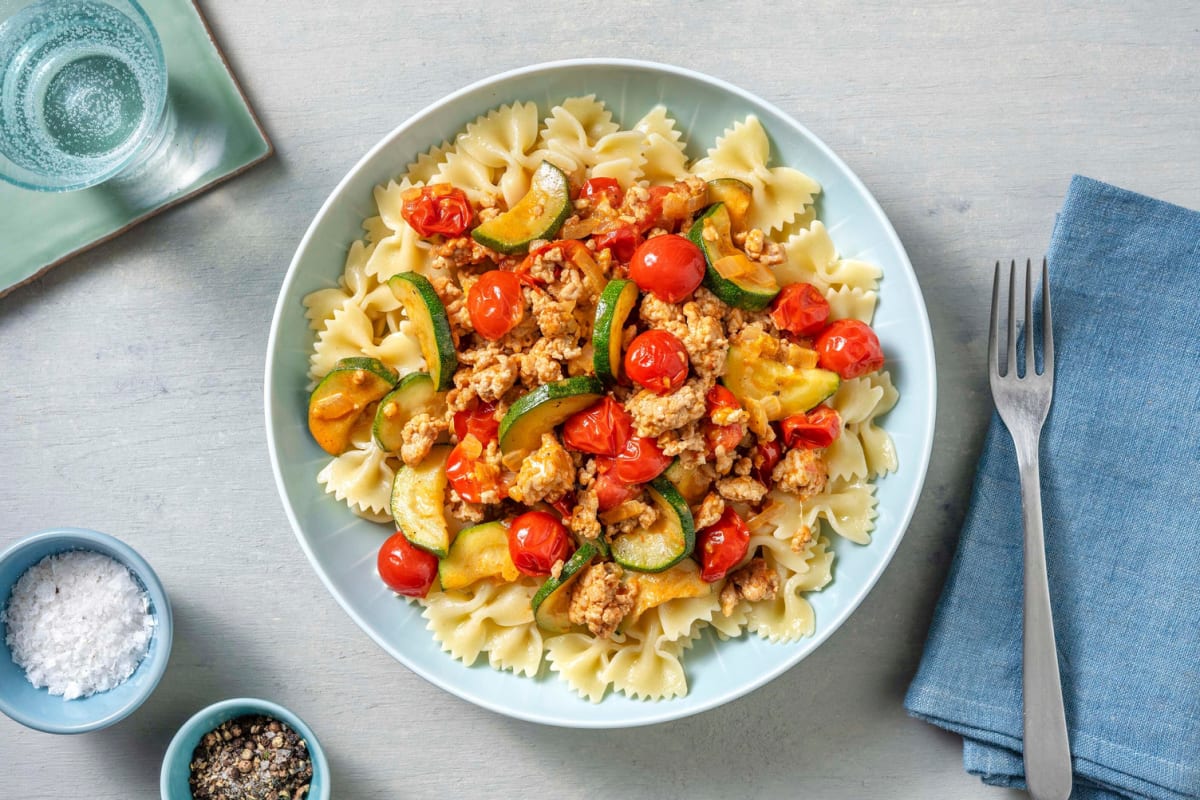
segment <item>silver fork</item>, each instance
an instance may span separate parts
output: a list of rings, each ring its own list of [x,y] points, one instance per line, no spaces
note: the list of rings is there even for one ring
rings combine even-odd
[[[1014,440],[1019,471],[1024,529],[1023,677],[1024,765],[1028,790],[1035,800],[1067,800],[1072,788],[1072,767],[1052,618],[1045,555],[1038,452],[1041,431],[1051,405],[1054,379],[1054,353],[1049,281],[1045,259],[1042,266],[1043,299],[1042,328],[1043,372],[1036,373],[1032,307],[1033,287],[1031,262],[1027,260],[1025,275],[1025,375],[1017,374],[1015,294],[1017,266],[1013,260],[1009,272],[1006,364],[1002,373],[999,355],[999,319],[1001,264],[996,262],[989,342],[989,368],[990,386],[996,408]]]

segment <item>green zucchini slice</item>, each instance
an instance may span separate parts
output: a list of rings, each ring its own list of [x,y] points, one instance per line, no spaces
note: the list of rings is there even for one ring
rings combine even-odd
[[[506,582],[516,581],[521,576],[510,555],[506,523],[494,521],[476,525],[461,531],[454,540],[446,557],[441,559],[437,568],[442,590],[461,589],[485,578],[498,578]]]
[[[649,483],[645,489],[658,508],[658,516],[654,523],[647,528],[623,534],[614,539],[611,546],[613,559],[626,568],[640,572],[661,572],[679,563],[693,551],[695,539],[694,519],[684,498],[671,482],[660,476]]]
[[[457,365],[457,356],[446,310],[435,290],[427,278],[417,273],[409,272],[398,274],[389,279],[388,284],[396,298],[401,302],[412,325],[435,389],[439,391],[446,391],[453,387],[453,375]]]
[[[444,393],[436,391],[429,373],[417,372],[405,376],[394,389],[379,401],[373,425],[373,436],[381,448],[392,453],[398,453],[403,443],[402,434],[404,426],[414,417],[422,413],[427,413],[435,417],[444,416],[446,409]]]
[[[308,425],[314,440],[330,455],[339,455],[349,448],[351,435],[360,417],[370,404],[379,400],[391,390],[396,380],[396,373],[377,360],[370,358],[349,358],[340,360],[315,388],[310,396],[308,408]]]
[[[523,198],[509,210],[477,226],[472,232],[472,237],[479,243],[500,253],[511,254],[525,251],[531,241],[552,239],[569,215],[572,207],[568,177],[560,169],[544,160],[532,176],[530,189]]]
[[[624,325],[638,298],[638,288],[633,281],[625,279],[615,279],[608,282],[598,300],[593,331],[593,363],[596,375],[602,380],[615,383],[620,377],[622,358],[621,350]]]
[[[571,587],[577,578],[599,553],[591,543],[583,543],[564,565],[558,577],[550,576],[543,584],[534,596],[531,603],[536,623],[545,631],[556,633],[568,632],[572,627],[568,614],[570,601]]]
[[[733,344],[727,353],[725,369],[722,382],[741,402],[754,401],[760,403],[770,396],[778,398],[778,408],[769,410],[768,417],[773,421],[810,410],[836,393],[840,385],[838,373],[816,367],[806,368],[750,355],[739,346]]]
[[[750,260],[746,254],[733,245],[731,234],[731,216],[724,203],[716,203],[694,222],[687,237],[704,252],[707,268],[703,284],[728,305],[749,310],[761,310],[769,305],[780,289],[773,271],[766,265]]]
[[[753,194],[752,187],[740,180],[733,178],[721,178],[707,182],[707,199],[709,204],[721,203],[725,205],[730,217],[732,231],[744,230]]]
[[[540,447],[542,434],[551,431],[571,416],[589,407],[602,398],[604,390],[600,380],[591,376],[577,376],[552,383],[542,385],[519,398],[509,409],[501,421],[498,432],[500,449],[505,454],[516,452],[532,453]]]
[[[447,481],[444,465],[452,448],[446,444],[433,447],[427,458],[415,467],[404,465],[397,471],[393,484],[391,499],[391,510],[396,526],[412,544],[441,558],[447,555],[450,545],[450,531],[447,523],[444,506]]]

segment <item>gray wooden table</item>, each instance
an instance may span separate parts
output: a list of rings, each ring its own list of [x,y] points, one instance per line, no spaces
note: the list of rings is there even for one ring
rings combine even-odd
[[[900,706],[954,547],[990,405],[984,370],[985,314],[994,259],[1041,254],[1070,175],[1076,171],[1194,207],[1200,204],[1200,11],[1190,2],[1044,8],[1031,0],[984,6],[811,3],[793,10],[774,2],[735,12],[726,4],[576,2],[569,11],[506,0],[475,11],[466,4],[306,0],[205,0],[204,9],[280,151],[268,164],[91,252],[0,301],[0,363],[5,382],[0,444],[0,546],[50,524],[74,524],[113,532],[153,562],[174,600],[177,628],[172,664],[157,693],[135,715],[104,733],[53,738],[0,718],[0,797],[117,800],[156,797],[160,759],[176,727],[202,705],[234,695],[264,696],[291,706],[313,725],[332,759],[337,798],[558,795],[855,798],[1001,798],[1019,795],[983,786],[962,771],[959,740],[907,717]],[[880,200],[908,249],[927,299],[938,351],[938,434],[922,503],[891,567],[857,613],[815,654],[768,686],[730,705],[684,721],[626,732],[563,731],[505,719],[461,702],[408,672],[367,639],[328,595],[295,543],[274,488],[264,442],[262,375],[269,319],[286,266],[307,224],[335,183],[369,146],[412,113],[466,83],[524,63],[584,55],[646,57],[706,71],[758,93],[801,120],[846,159]]]

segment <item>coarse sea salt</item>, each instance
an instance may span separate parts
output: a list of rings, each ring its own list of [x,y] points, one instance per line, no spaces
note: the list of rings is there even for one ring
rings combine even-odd
[[[108,556],[90,551],[72,551],[44,558],[20,576],[0,617],[14,662],[26,672],[26,677],[36,688],[47,687],[49,693],[70,700],[109,690],[128,680],[146,654],[155,623],[146,594],[127,567]]]

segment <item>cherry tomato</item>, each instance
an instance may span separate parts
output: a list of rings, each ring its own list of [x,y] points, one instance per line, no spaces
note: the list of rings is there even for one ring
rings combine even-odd
[[[473,219],[473,210],[464,192],[447,184],[436,184],[427,186],[410,188],[402,194],[401,216],[422,238],[440,234],[447,236],[460,236],[467,230]]]
[[[588,179],[583,185],[580,196],[598,203],[601,197],[608,197],[609,205],[616,210],[621,204],[623,193],[617,180],[610,177],[594,177]]]
[[[663,200],[672,190],[672,186],[654,186],[649,189],[648,214],[640,225],[640,232],[644,233],[664,222],[663,215]]]
[[[616,456],[613,471],[616,478],[627,484],[639,484],[647,482],[661,474],[672,462],[673,458],[664,454],[655,438],[634,436],[628,440],[623,450]]]
[[[884,358],[878,338],[870,326],[856,319],[840,319],[829,324],[820,334],[815,341],[814,347],[818,353],[818,365],[822,368],[834,371],[843,379],[851,379],[877,370],[883,366]]]
[[[425,597],[437,574],[438,558],[432,554],[418,548],[411,544],[402,532],[397,532],[385,541],[378,552],[377,561],[377,570],[384,583],[397,594],[413,597]]]
[[[572,551],[571,542],[563,524],[552,515],[543,511],[529,511],[515,518],[508,528],[508,545],[510,554],[517,569],[524,574],[534,576],[550,574],[555,563],[568,558]]]
[[[567,446],[580,451],[601,455],[614,456],[621,452],[632,434],[633,424],[631,417],[621,404],[611,397],[607,396],[594,405],[568,418],[563,427],[563,442]]]
[[[668,394],[681,386],[687,379],[689,367],[687,351],[677,337],[668,332],[660,330],[649,330],[637,336],[627,349],[623,363],[626,374],[633,380],[658,395]]]
[[[513,272],[496,269],[484,273],[471,287],[468,293],[468,310],[474,330],[488,340],[495,341],[501,338],[520,323],[524,316],[525,310],[520,278]]]
[[[469,433],[451,451],[446,461],[445,473],[449,483],[463,500],[474,503],[482,502],[483,494],[498,489],[497,474],[492,466],[479,463],[479,455],[485,447],[474,435]]]
[[[640,494],[643,488],[639,485],[630,484],[621,480],[614,472],[615,466],[615,458],[609,457],[598,457],[596,461],[597,465],[597,476],[594,487],[598,502],[598,510],[602,512],[616,507]]]
[[[782,438],[787,447],[808,449],[823,448],[830,446],[842,432],[842,420],[838,412],[830,407],[822,405],[806,413],[800,413],[784,418],[781,422]]]
[[[740,423],[722,423],[722,415],[741,408],[740,403],[730,390],[720,385],[716,385],[706,393],[706,410],[710,418],[703,423],[702,428],[710,451],[715,452],[718,446],[723,447],[726,452],[732,452],[740,444],[745,433],[745,427]]]
[[[497,439],[498,433],[499,421],[495,419],[495,404],[490,402],[481,404],[471,409],[456,412],[453,417],[453,428],[456,436],[460,442],[469,434],[473,434],[485,447],[491,441]]]
[[[772,475],[774,469],[782,458],[783,448],[779,437],[769,442],[759,441],[752,456],[752,462],[755,468],[756,477],[760,482],[769,487],[773,485],[774,481]]]
[[[610,249],[614,258],[619,262],[628,263],[631,259],[642,242],[641,236],[633,226],[625,224],[620,224],[614,228],[594,235],[592,240],[595,245],[597,252],[606,248]]]
[[[635,251],[630,262],[629,276],[642,290],[651,292],[665,302],[678,303],[688,297],[702,283],[706,269],[705,257],[699,248],[686,238],[675,234],[666,234],[646,240]]]
[[[778,328],[798,336],[811,336],[817,334],[826,324],[830,311],[829,303],[816,287],[807,283],[793,283],[785,286],[772,302],[770,315]]]
[[[701,578],[707,582],[715,582],[725,577],[728,571],[742,561],[748,550],[750,535],[748,527],[732,506],[727,505],[718,521],[697,534],[697,547],[701,556]]]

